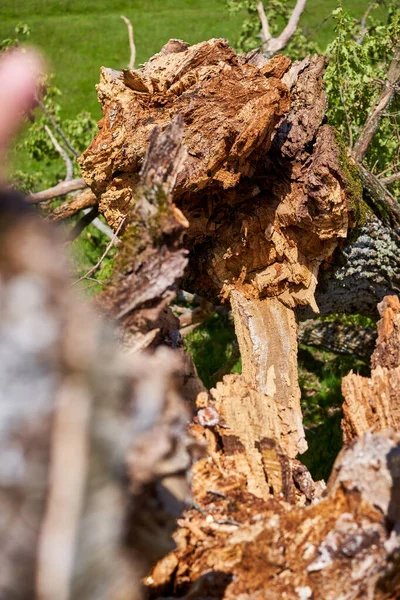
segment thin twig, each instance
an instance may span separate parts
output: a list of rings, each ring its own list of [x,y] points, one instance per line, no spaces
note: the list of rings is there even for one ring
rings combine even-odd
[[[131,21],[126,17],[122,15],[121,16],[121,17],[127,26],[128,30],[129,41],[130,51],[130,60],[128,65],[128,69],[132,70],[135,68],[136,52],[136,48],[134,40],[134,36],[133,27]]]
[[[353,139],[351,123],[347,109],[345,98],[342,87],[339,83],[339,90],[341,101],[345,115],[346,121],[349,137],[349,151],[351,151],[353,147]]]
[[[356,40],[357,44],[362,44],[363,41],[368,29],[366,24],[370,13],[373,8],[377,2],[377,0],[374,0],[367,8],[361,20],[360,25],[360,30],[359,35]]]
[[[393,165],[391,165],[382,171],[377,175],[378,179],[379,179],[386,173],[391,170],[393,170],[398,167],[400,166],[400,163],[396,163]]]
[[[66,174],[65,181],[70,181],[73,177],[73,165],[71,160],[66,151],[62,147],[57,140],[49,127],[45,124],[45,130],[49,137],[53,145],[63,160],[65,164],[66,168]]]
[[[83,280],[86,279],[95,273],[102,263],[102,262],[107,255],[110,250],[117,240],[117,237],[124,223],[125,223],[126,217],[121,220],[121,221],[112,239],[107,246],[103,254],[99,260],[87,273],[71,284],[71,287]]]
[[[86,188],[86,182],[81,178],[61,182],[55,186],[35,193],[30,194],[26,199],[28,203],[35,204],[47,201],[57,197],[63,196],[71,192]]]
[[[79,154],[73,146],[69,140],[65,133],[48,110],[42,100],[39,99],[38,102],[41,108],[51,123],[53,127],[61,137],[68,148],[71,151],[75,158],[79,158]]]

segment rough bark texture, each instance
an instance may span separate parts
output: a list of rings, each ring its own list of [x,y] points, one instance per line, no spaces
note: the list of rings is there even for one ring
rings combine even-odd
[[[299,343],[319,348],[339,354],[350,355],[369,361],[374,350],[377,336],[375,328],[343,323],[339,318],[331,321],[325,321],[314,319],[300,322],[298,335]]]
[[[84,209],[93,207],[97,205],[97,197],[88,189],[76,195],[72,200],[67,201],[57,208],[48,216],[48,220],[53,221],[59,221],[67,219]]]
[[[400,438],[396,433],[376,434],[367,433],[340,456],[335,465],[325,498],[305,507],[294,507],[282,500],[257,498],[243,490],[244,479],[237,474],[234,463],[228,459],[216,467],[211,458],[199,461],[193,469],[193,490],[197,505],[206,512],[195,509],[186,512],[175,535],[177,550],[158,564],[146,580],[152,598],[229,599],[252,600],[256,599],[287,600],[319,599],[398,598],[399,583],[396,579],[398,537],[394,523],[399,523],[399,468]],[[282,461],[275,459],[276,472],[282,482]],[[286,476],[286,491],[294,488],[293,481]]]
[[[152,131],[155,127],[164,127],[179,115],[184,124],[182,142],[188,152],[171,191],[173,201],[189,221],[184,243],[189,250],[189,263],[184,282],[185,287],[212,299],[231,296],[236,307],[240,295],[246,305],[246,310],[233,310],[243,355],[249,355],[242,382],[259,390],[262,398],[267,390],[260,384],[268,379],[282,422],[280,444],[292,457],[306,449],[300,411],[296,364],[296,320],[292,310],[299,305],[309,305],[317,311],[314,295],[319,264],[331,256],[339,241],[346,237],[351,211],[348,206],[345,176],[340,166],[340,149],[330,128],[322,124],[326,105],[322,81],[326,60],[315,56],[291,67],[288,57],[278,56],[269,61],[237,56],[224,40],[212,40],[191,47],[173,39],[140,70],[117,73],[103,68],[98,91],[103,110],[99,134],[81,158],[82,173],[99,200],[99,207],[113,228],[136,206],[137,178]],[[256,350],[267,341],[262,332],[264,322],[274,315],[277,325],[282,317],[286,328],[285,335],[268,341],[268,354]],[[255,336],[251,328],[258,318],[263,315]],[[253,368],[250,362],[256,354],[258,358]]]
[[[342,424],[344,440],[348,441],[371,429],[375,431],[392,428],[399,432],[400,426],[400,302],[398,296],[387,296],[378,307],[382,318],[378,324],[378,338],[371,362],[372,369],[370,379],[352,373],[344,378],[342,384],[342,389],[345,400],[343,407],[344,417]]]
[[[182,235],[188,224],[180,211],[172,202],[171,193],[186,153],[181,145],[182,131],[182,123],[179,115],[161,136],[158,128],[154,129],[150,137],[148,150],[143,165],[135,204],[124,217],[127,223],[124,235],[122,237],[123,246],[117,258],[111,285],[97,297],[97,303],[101,309],[119,322],[126,342],[133,348],[142,349],[162,341],[173,347],[179,344],[179,323],[168,307],[169,302],[174,298],[176,283],[183,275],[187,262],[187,252],[182,243]]]

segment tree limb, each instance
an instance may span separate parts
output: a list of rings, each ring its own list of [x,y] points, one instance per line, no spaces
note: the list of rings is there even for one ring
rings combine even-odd
[[[98,214],[98,207],[96,206],[87,211],[81,219],[77,222],[69,233],[68,238],[69,241],[73,241],[81,234],[83,230],[97,218]]]
[[[261,24],[262,29],[261,33],[262,39],[262,45],[264,48],[264,44],[268,43],[272,37],[270,31],[267,17],[264,8],[263,4],[260,0],[257,5],[257,9]]]
[[[272,37],[270,31],[267,18],[264,9],[262,2],[257,3],[257,9],[260,19],[262,27],[262,47],[263,53],[269,56],[283,49],[287,45],[297,28],[300,17],[306,5],[306,0],[297,0],[296,4],[290,17],[287,25],[278,37]]]
[[[133,27],[131,21],[126,17],[122,15],[121,14],[121,19],[124,21],[127,26],[128,30],[129,41],[130,51],[130,59],[128,65],[128,69],[132,70],[135,68],[136,52],[136,47],[134,41],[134,36]]]
[[[98,201],[96,197],[89,188],[78,194],[70,200],[67,201],[53,211],[47,218],[49,221],[61,221],[70,218],[82,210],[90,208],[96,205]]]
[[[57,140],[53,134],[50,128],[45,124],[45,130],[54,146],[56,150],[64,161],[66,168],[66,174],[65,181],[70,181],[73,177],[73,165],[71,160],[66,151],[62,147]]]
[[[367,8],[362,18],[361,17],[360,27],[360,31],[356,41],[356,42],[361,45],[368,30],[368,29],[366,24],[370,13],[373,8],[376,4],[378,0],[374,0]]]
[[[384,185],[387,185],[395,182],[396,181],[400,180],[400,171],[389,176],[382,178],[381,177],[379,181]]]
[[[353,151],[353,156],[358,163],[362,161],[375,134],[380,124],[384,112],[395,95],[400,79],[400,43],[395,49],[393,58],[389,68],[386,81],[383,89],[379,97],[371,111],[355,144]]]
[[[57,197],[63,196],[71,192],[79,190],[86,188],[86,182],[82,178],[78,178],[67,181],[64,181],[50,188],[31,194],[26,198],[27,202],[31,204],[35,204],[47,201]]]

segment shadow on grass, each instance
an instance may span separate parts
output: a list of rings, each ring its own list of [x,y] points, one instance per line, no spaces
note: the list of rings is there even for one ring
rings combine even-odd
[[[335,459],[342,446],[342,434],[340,426],[343,398],[341,391],[341,379],[352,370],[365,376],[369,376],[369,366],[363,361],[351,356],[344,356],[318,350],[310,347],[300,346],[299,351],[299,380],[302,393],[302,408],[308,446],[308,451],[299,458],[307,466],[315,480],[322,479],[327,480],[330,474]]]

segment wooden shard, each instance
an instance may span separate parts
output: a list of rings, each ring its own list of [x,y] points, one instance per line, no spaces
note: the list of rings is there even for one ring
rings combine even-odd
[[[347,441],[371,429],[377,431],[390,428],[400,431],[400,302],[398,296],[387,296],[378,306],[381,319],[378,324],[378,338],[371,362],[372,369],[370,379],[350,372],[342,381],[342,390],[345,400],[343,406],[344,417],[342,421],[343,439]]]

